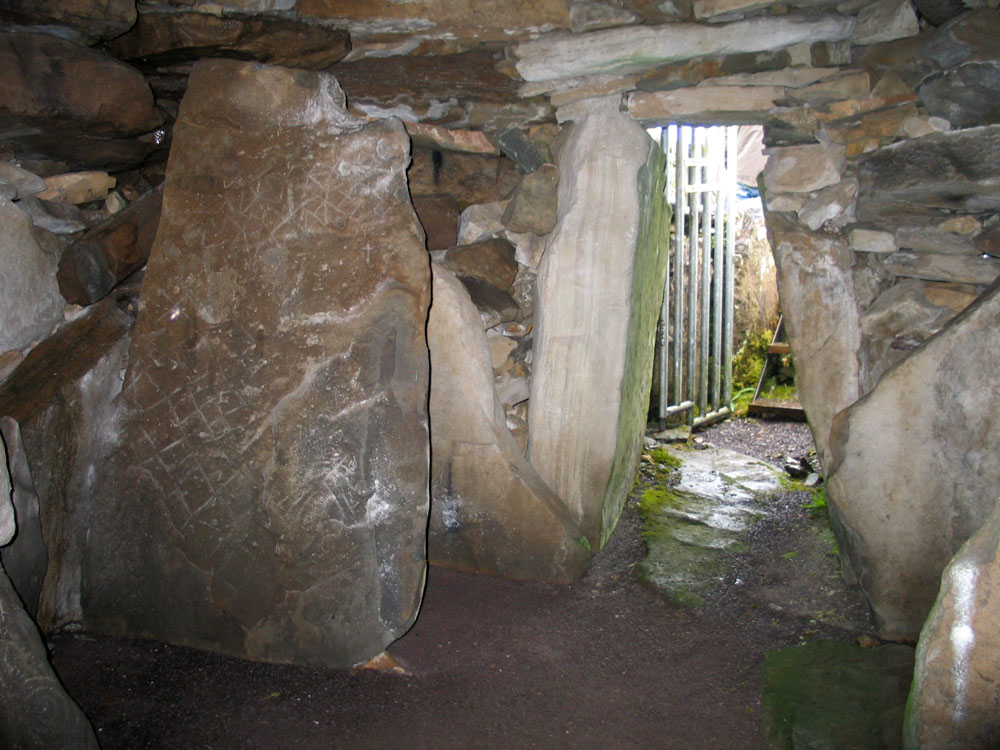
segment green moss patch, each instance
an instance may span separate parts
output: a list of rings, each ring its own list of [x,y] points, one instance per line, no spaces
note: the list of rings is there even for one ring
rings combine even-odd
[[[645,473],[648,480],[637,502],[637,510],[643,522],[643,536],[647,549],[647,556],[636,568],[639,578],[659,591],[667,600],[682,606],[697,606],[703,603],[705,595],[719,582],[726,568],[727,555],[746,551],[744,533],[753,519],[744,507],[727,505],[724,501],[671,487],[682,461],[665,448],[657,448],[649,454],[654,471]]]
[[[913,671],[914,653],[912,648],[894,643],[869,650],[849,643],[830,640],[815,640],[801,646],[771,652],[766,656],[763,669],[764,683],[762,703],[766,750],[791,750],[795,748],[835,748],[839,750],[894,750],[902,747],[903,713]]]

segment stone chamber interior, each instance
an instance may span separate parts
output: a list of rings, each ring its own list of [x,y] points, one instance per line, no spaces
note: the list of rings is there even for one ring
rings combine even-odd
[[[1000,536],[997,389],[1000,246],[1000,15],[995,2],[682,0],[666,3],[547,0],[536,4],[284,2],[14,2],[0,10],[0,425],[6,457],[0,521],[4,685],[0,710],[0,733],[18,747],[54,746],[51,731],[84,748],[97,742],[85,716],[59,687],[40,636],[69,628],[202,649],[258,662],[348,668],[373,658],[414,626],[429,566],[564,586],[581,579],[610,538],[636,480],[649,404],[656,319],[669,266],[671,211],[664,198],[666,156],[644,129],[660,123],[763,124],[767,161],[758,180],[798,388],[822,470],[844,578],[862,592],[879,640],[917,645],[902,742],[907,747],[995,747],[997,740],[995,553]]]

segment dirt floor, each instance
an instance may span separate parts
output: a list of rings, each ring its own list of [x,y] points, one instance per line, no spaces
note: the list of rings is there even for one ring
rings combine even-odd
[[[752,528],[749,552],[733,556],[724,578],[703,607],[686,609],[670,604],[635,579],[631,569],[644,555],[640,523],[630,500],[614,535],[585,578],[569,586],[503,580],[432,568],[421,613],[413,629],[388,650],[405,671],[327,670],[252,663],[176,646],[65,632],[51,639],[54,664],[70,692],[91,719],[105,750],[152,748],[493,748],[761,748],[760,669],[765,652],[820,637],[853,641],[872,632],[860,595],[841,584],[824,520],[802,507],[812,498],[807,492],[785,492],[767,502],[766,515]],[[734,421],[701,432],[697,439],[778,463],[783,455],[800,455],[812,446],[806,426],[797,423]]]

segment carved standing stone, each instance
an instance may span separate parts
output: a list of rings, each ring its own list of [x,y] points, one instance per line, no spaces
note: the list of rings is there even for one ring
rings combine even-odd
[[[427,352],[424,335],[430,280],[423,235],[409,199],[405,175],[410,140],[398,119],[364,124],[345,113],[344,95],[329,75],[221,60],[196,63],[177,122],[164,191],[164,209],[147,272],[124,391],[123,449],[115,456],[94,514],[83,584],[84,624],[93,630],[145,636],[261,660],[344,666],[365,661],[406,631],[416,616],[423,589],[428,505]]]

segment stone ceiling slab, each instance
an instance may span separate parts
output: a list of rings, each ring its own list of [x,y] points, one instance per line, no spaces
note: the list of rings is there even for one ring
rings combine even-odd
[[[525,81],[535,81],[596,74],[642,72],[662,65],[704,56],[780,49],[800,42],[835,41],[849,38],[854,28],[854,17],[830,15],[804,17],[788,16],[759,18],[718,25],[678,23],[652,27],[627,27],[591,32],[586,34],[551,36],[515,45],[516,69]]]

